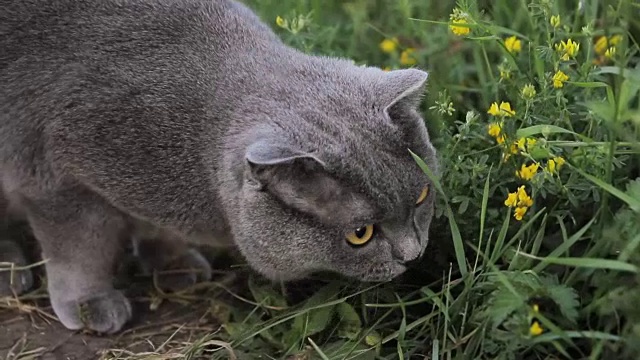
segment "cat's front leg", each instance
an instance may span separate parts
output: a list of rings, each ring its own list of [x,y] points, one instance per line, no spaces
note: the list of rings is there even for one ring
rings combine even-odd
[[[113,333],[119,331],[131,317],[132,311],[130,303],[120,291],[114,289],[112,281],[113,277],[114,264],[121,250],[121,239],[127,228],[125,217],[118,211],[90,192],[78,187],[72,187],[61,191],[57,191],[28,201],[27,214],[35,236],[41,245],[46,269],[49,295],[53,309],[64,326],[72,330],[87,329],[103,333]]]

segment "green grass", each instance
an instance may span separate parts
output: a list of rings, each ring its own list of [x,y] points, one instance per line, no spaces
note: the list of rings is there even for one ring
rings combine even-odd
[[[638,178],[638,145],[640,62],[638,43],[640,6],[629,0],[587,1],[493,1],[363,0],[341,1],[256,0],[248,2],[293,46],[310,53],[349,57],[357,63],[392,69],[417,65],[431,73],[423,112],[442,161],[443,172],[435,177],[418,157],[416,161],[436,183],[439,196],[431,246],[422,267],[400,281],[371,288],[334,281],[291,305],[281,292],[265,284],[251,287],[256,305],[248,315],[230,319],[229,344],[246,358],[285,357],[328,359],[356,358],[361,359],[598,359],[607,357],[636,359],[640,354],[640,313],[633,305],[640,301],[638,270],[640,261],[640,183]],[[531,202],[521,220],[513,215],[518,206],[505,207],[505,199],[522,185]],[[487,113],[493,103],[508,102],[516,116],[494,116]],[[470,33],[458,37],[449,27],[450,15],[467,23]],[[555,45],[570,40],[580,45],[564,59]],[[501,123],[500,141],[487,133],[490,123]],[[395,51],[386,52],[378,45],[387,38],[396,41]],[[515,176],[523,165],[534,171],[532,178]],[[562,80],[558,70],[569,77],[555,88],[553,78]],[[617,34],[620,41],[603,44],[601,36],[611,39]],[[513,51],[512,35],[520,41],[520,51]],[[616,52],[607,59],[604,52],[614,46]],[[559,24],[552,25],[551,16],[559,16]],[[522,149],[511,152],[521,138]]]
[[[414,0],[253,0],[246,2],[292,46],[309,53],[347,57],[358,63],[393,69],[414,66],[430,71],[428,91],[422,110],[442,164],[442,174],[433,174],[417,156],[416,161],[435,182],[439,195],[430,244],[421,267],[392,283],[370,285],[325,278],[280,287],[255,278],[231,297],[211,299],[209,314],[223,324],[222,331],[148,355],[110,356],[121,359],[182,358],[263,359],[640,359],[640,182],[639,178],[640,72],[640,5],[634,0],[477,0],[458,1]],[[516,193],[521,185],[532,202],[520,220],[513,215],[519,206],[504,206],[509,193]],[[620,35],[613,57],[605,59],[598,38]],[[570,38],[581,46],[565,62],[555,45]],[[450,13],[465,21],[471,33],[459,37],[449,29]],[[493,103],[509,102],[515,116],[494,116],[487,113]],[[536,163],[539,167],[531,179],[517,178],[516,171]],[[383,40],[396,38],[395,50],[387,54],[379,46]],[[569,76],[560,89],[552,85],[558,70]],[[506,38],[516,36],[522,47],[515,54]],[[489,124],[503,122],[499,135],[488,135]],[[561,157],[565,165],[550,168],[550,158],[557,164]],[[560,25],[554,28],[550,17],[560,16]],[[523,94],[525,85],[532,85],[536,92]],[[512,153],[521,138],[523,147]]]

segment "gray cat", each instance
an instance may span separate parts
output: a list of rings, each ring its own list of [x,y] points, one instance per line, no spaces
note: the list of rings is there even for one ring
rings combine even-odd
[[[418,109],[428,74],[416,68],[386,72],[376,68],[356,66],[348,60],[306,55],[287,46],[247,7],[231,0],[0,0],[0,169],[5,195],[23,211],[46,259],[47,286],[54,311],[66,328],[114,333],[131,318],[131,303],[112,286],[112,274],[124,239],[154,240],[139,248],[150,266],[160,269],[176,262],[204,270],[198,280],[211,277],[207,262],[185,244],[191,240],[234,244],[255,270],[271,279],[285,281],[300,278],[314,271],[331,271],[363,281],[387,281],[404,272],[408,263],[424,253],[433,212],[435,191],[408,151],[413,150],[437,172],[436,156]],[[21,254],[15,248],[0,253],[0,261],[23,262]],[[27,275],[17,281],[19,292],[31,285]]]

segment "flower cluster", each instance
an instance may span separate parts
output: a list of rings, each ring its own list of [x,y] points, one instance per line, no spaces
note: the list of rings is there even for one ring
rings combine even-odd
[[[410,47],[406,48],[400,52],[399,57],[397,53],[400,45],[398,39],[395,37],[391,38],[387,38],[380,42],[379,47],[382,52],[396,58],[398,62],[402,65],[407,66],[412,66],[416,64],[417,60],[414,55],[415,49]],[[390,66],[389,68],[386,70],[390,70]]]
[[[562,41],[558,44],[555,45],[555,49],[559,52],[561,56],[561,60],[566,61],[576,57],[578,53],[581,45],[569,38],[566,42]]]
[[[525,186],[523,185],[518,188],[517,192],[509,193],[507,198],[504,203],[507,207],[511,208],[515,208],[514,214],[514,218],[519,221],[521,221],[529,208],[533,205],[533,199],[526,193]]]
[[[470,18],[468,14],[457,8],[455,8],[450,16],[451,23],[452,23],[449,27],[452,33],[458,36],[466,36],[471,32],[471,28],[468,26],[464,26],[470,24]]]

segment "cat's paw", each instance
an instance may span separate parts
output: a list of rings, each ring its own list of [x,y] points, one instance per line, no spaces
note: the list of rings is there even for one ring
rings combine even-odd
[[[198,251],[194,249],[190,249],[181,256],[163,265],[162,269],[156,269],[156,275],[155,280],[158,287],[163,290],[174,291],[179,291],[192,286],[200,282],[211,280],[212,274],[212,270],[210,265],[206,258]]]
[[[122,292],[114,289],[110,289],[103,292],[92,295],[76,301],[67,301],[56,304],[54,308],[56,314],[64,326],[71,330],[76,330],[85,329],[105,334],[112,334],[117,332],[131,319],[132,313],[132,308],[129,301]]]
[[[14,295],[19,295],[27,291],[32,288],[34,282],[31,270],[27,269],[19,269],[21,270],[12,269],[12,267],[25,267],[28,263],[23,253],[18,244],[13,241],[7,240],[0,240],[0,297]]]

